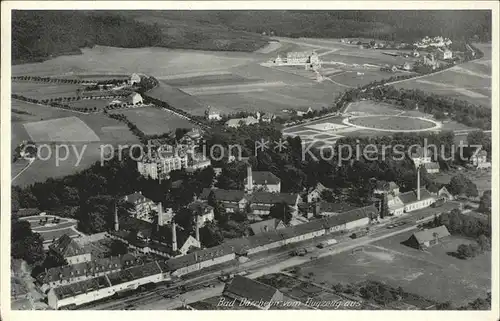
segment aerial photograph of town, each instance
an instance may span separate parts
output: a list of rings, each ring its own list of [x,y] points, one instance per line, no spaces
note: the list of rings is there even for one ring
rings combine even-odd
[[[493,161],[492,80],[495,59],[492,10],[213,10],[11,10],[11,147],[10,310],[492,310],[492,174],[499,160]]]

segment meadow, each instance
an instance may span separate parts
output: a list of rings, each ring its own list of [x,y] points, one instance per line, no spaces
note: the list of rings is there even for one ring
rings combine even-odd
[[[120,48],[101,46],[96,46],[92,49],[84,48],[81,55],[62,56],[39,63],[32,63],[12,66],[12,75],[30,75],[59,77],[59,76],[90,73],[95,74],[130,74],[137,72],[159,77],[192,72],[212,72],[216,70],[223,70],[251,62],[256,59],[255,55],[247,53],[186,50],[172,50],[164,48],[149,47],[145,48]]]
[[[450,236],[425,252],[408,247],[402,244],[413,232],[408,232],[385,239],[364,247],[364,251],[353,253],[344,253],[319,259],[314,262],[301,266],[301,272],[305,275],[312,275],[310,279],[315,282],[320,283],[324,282],[328,286],[340,283],[355,283],[365,280],[372,280],[385,283],[396,288],[400,286],[407,292],[414,293],[439,302],[451,301],[455,305],[463,305],[481,296],[485,296],[487,291],[491,291],[491,253],[488,252],[470,260],[461,260],[447,254],[456,250],[459,244],[471,242],[470,240],[457,236]]]
[[[18,94],[23,96],[40,100],[44,99],[48,99],[60,97],[72,97],[77,95],[77,89],[83,88],[82,86],[74,84],[45,83],[43,82],[35,82],[13,81],[12,84],[12,93]]]
[[[167,110],[151,107],[140,107],[142,108],[137,108],[113,112],[112,113],[122,114],[126,116],[128,120],[135,124],[137,127],[147,135],[159,135],[173,131],[177,128],[193,128],[193,124],[187,120],[178,116]]]
[[[49,149],[45,148],[40,151],[40,157],[48,160],[37,159],[11,183],[15,185],[24,186],[36,182],[40,182],[52,177],[62,177],[82,170],[100,160],[101,150],[101,145],[131,144],[139,142],[137,138],[131,133],[125,124],[101,114],[92,114],[86,115],[50,107],[27,103],[22,101],[12,100],[12,109],[19,112],[12,112],[13,120],[11,130],[11,149],[13,150],[24,140],[31,140],[25,125],[29,127],[35,124],[45,124],[42,126],[38,125],[37,132],[38,138],[43,140],[52,138],[58,141],[69,142],[70,153],[67,159],[56,163],[55,146],[49,145]],[[51,125],[45,121],[67,122],[68,118],[79,124],[78,128],[84,129],[84,133],[94,133],[91,138],[100,142],[89,143],[80,141],[84,136],[75,135],[74,127],[64,131]],[[25,164],[15,162],[12,166],[12,177],[14,177],[23,169]],[[82,155],[79,162],[75,150]],[[64,159],[65,152],[63,149],[61,152]]]

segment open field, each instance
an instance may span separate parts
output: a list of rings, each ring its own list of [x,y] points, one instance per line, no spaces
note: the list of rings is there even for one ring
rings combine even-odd
[[[43,140],[47,138],[65,141],[70,140],[77,141],[68,145],[70,152],[67,160],[61,160],[57,165],[55,156],[56,149],[54,145],[40,150],[40,158],[48,160],[38,159],[13,181],[14,185],[24,186],[36,182],[43,181],[51,177],[60,177],[72,174],[86,168],[101,159],[101,145],[131,144],[139,141],[131,132],[125,124],[101,114],[92,114],[88,115],[80,114],[69,111],[12,100],[12,108],[23,113],[11,112],[15,119],[12,124],[11,133],[11,146],[12,150],[24,140],[31,139],[24,125],[31,127],[36,123],[47,125],[46,121],[58,122],[62,121],[68,122],[64,119],[71,119],[88,133],[94,132],[93,137],[70,136],[74,134],[74,127],[69,131],[61,131],[61,127],[46,126],[42,133],[45,138],[38,137]],[[24,166],[16,163],[12,169],[12,177],[16,176]],[[89,138],[96,139],[101,142],[90,143],[82,142],[82,138]],[[65,149],[61,148],[61,157],[65,158]],[[80,154],[81,160],[77,159]]]
[[[183,75],[177,75],[169,77],[165,77],[161,78],[162,81],[172,86],[177,87],[201,86],[208,85],[236,84],[259,81],[259,79],[248,79],[225,71],[223,72],[215,72],[211,74],[207,74],[199,76],[187,74]]]
[[[167,133],[173,131],[177,128],[193,128],[194,126],[191,122],[174,114],[167,110],[150,107],[144,107],[140,108],[137,108],[119,111],[115,112],[124,115],[142,131],[147,135],[154,135]]]
[[[400,286],[406,291],[440,302],[449,301],[456,305],[462,305],[480,296],[484,296],[486,292],[491,290],[491,261],[489,252],[470,260],[461,260],[448,255],[447,252],[454,252],[459,244],[471,242],[469,240],[456,236],[449,237],[425,252],[408,247],[402,244],[412,233],[408,232],[385,239],[368,246],[364,246],[364,251],[353,253],[344,253],[319,259],[314,262],[301,266],[301,274],[310,275],[313,282],[325,283],[327,287],[338,283],[355,283],[365,280],[372,280],[385,283],[396,288]]]
[[[23,96],[40,100],[44,99],[48,99],[60,97],[64,97],[75,96],[78,88],[83,88],[82,86],[74,84],[45,83],[43,82],[35,82],[13,81],[12,84],[12,93],[18,94]]]
[[[75,116],[71,117],[35,122],[31,122],[24,125],[32,141],[37,142],[86,142],[99,141],[99,137],[81,120]]]
[[[395,84],[397,88],[417,88],[425,91],[448,96],[467,101],[471,103],[491,107],[491,45],[483,44],[475,44],[484,54],[483,58],[455,66],[442,72],[427,76],[418,79],[410,80]]]
[[[171,50],[164,48],[139,48],[135,49],[100,46],[96,46],[91,49],[82,49],[82,55],[62,56],[40,63],[16,65],[11,68],[13,76],[19,75],[58,76],[84,73],[101,74],[129,74],[138,72],[159,77],[190,72],[211,72],[215,70],[223,70],[255,60],[255,54],[232,52],[214,52],[190,50]]]
[[[395,73],[383,71],[375,69],[366,69],[364,70],[355,70],[338,73],[329,77],[332,80],[342,85],[355,88],[359,86],[363,86],[368,84],[374,81],[378,81],[389,78],[395,76],[406,75],[412,73],[406,72],[395,72]],[[358,76],[358,72],[363,73]]]
[[[102,110],[107,106],[114,100],[112,99],[89,99],[91,100],[86,100],[74,101],[67,104],[72,108],[92,108],[96,107],[98,110]]]

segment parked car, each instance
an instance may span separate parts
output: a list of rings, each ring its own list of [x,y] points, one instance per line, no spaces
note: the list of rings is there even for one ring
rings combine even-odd
[[[291,256],[305,256],[307,254],[307,250],[304,248],[300,248],[302,249],[297,249],[291,252]]]

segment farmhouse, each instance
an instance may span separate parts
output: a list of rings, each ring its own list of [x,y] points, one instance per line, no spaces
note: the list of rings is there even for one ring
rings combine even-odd
[[[267,171],[252,171],[251,165],[247,165],[247,178],[245,178],[244,183],[245,184],[247,193],[250,193],[254,191],[265,191],[269,192],[278,193],[281,191],[281,180],[271,172]]]
[[[156,204],[151,200],[142,195],[142,192],[139,191],[125,196],[123,198],[124,201],[129,203],[133,206],[128,212],[135,218],[149,222],[153,222],[153,218],[151,214],[152,210],[156,208]]]
[[[131,85],[138,84],[141,82],[141,77],[137,73],[133,73],[130,78],[129,82]]]
[[[283,301],[283,294],[276,289],[270,286],[248,278],[238,275],[236,275],[230,284],[226,285],[223,295],[229,298],[234,299],[240,302],[240,305],[247,306],[252,306],[262,310],[268,310],[274,302],[279,302]]]
[[[208,120],[215,120],[217,121],[222,119],[220,112],[214,109],[213,109],[209,106],[205,112],[205,118]]]
[[[91,255],[90,251],[86,248],[79,245],[76,241],[70,238],[66,233],[52,243],[49,247],[49,251],[51,251],[57,255],[63,258],[70,264],[75,264],[85,262],[89,262],[91,259]]]
[[[300,117],[301,117],[308,114],[313,112],[313,110],[310,106],[309,108],[296,110],[296,115]]]
[[[274,231],[285,228],[286,227],[282,221],[274,218],[272,219],[266,220],[250,224],[250,228],[254,236],[255,235],[265,233],[270,231]]]
[[[241,126],[241,125],[245,125],[247,126],[259,123],[259,120],[252,116],[249,116],[245,118],[241,118],[231,119],[229,120],[225,123],[226,127],[235,128],[237,128]]]
[[[129,104],[136,105],[143,104],[143,100],[142,96],[138,93],[136,93],[134,92],[127,96],[125,102]]]
[[[450,234],[445,225],[443,225],[438,227],[430,229],[417,232],[412,235],[405,243],[409,246],[413,247],[417,249],[425,249],[433,246],[439,243],[439,241],[448,236],[450,236]]]

